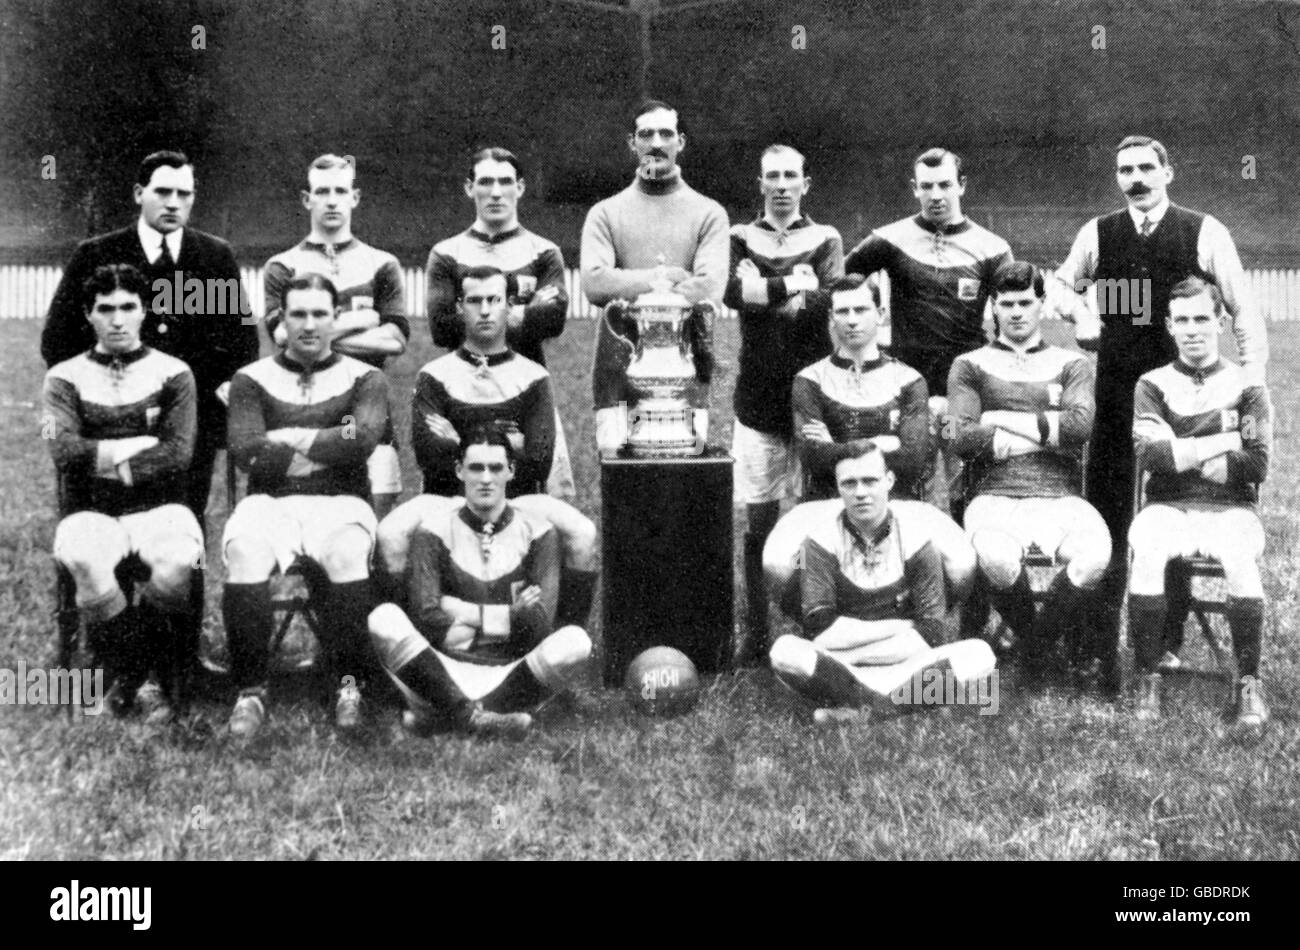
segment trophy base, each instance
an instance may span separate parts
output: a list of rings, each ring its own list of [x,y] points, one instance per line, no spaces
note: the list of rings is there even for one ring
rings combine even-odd
[[[693,441],[687,445],[654,445],[640,446],[629,444],[627,448],[627,456],[634,458],[643,459],[696,457],[703,454],[703,447],[698,445]]]

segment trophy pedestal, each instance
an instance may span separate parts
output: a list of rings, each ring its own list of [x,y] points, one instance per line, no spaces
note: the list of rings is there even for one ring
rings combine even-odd
[[[674,647],[687,655],[702,675],[729,668],[733,646],[733,459],[717,450],[708,450],[704,456],[675,459],[618,458],[601,461],[602,524],[603,680],[607,687],[621,686],[627,665],[642,650],[659,645]]]

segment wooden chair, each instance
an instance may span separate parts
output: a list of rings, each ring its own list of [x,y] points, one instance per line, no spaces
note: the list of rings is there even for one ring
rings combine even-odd
[[[1209,649],[1214,665],[1210,675],[1230,677],[1234,669],[1233,662],[1228,659],[1209,619],[1215,615],[1226,616],[1226,596],[1207,596],[1206,589],[1225,589],[1226,580],[1222,565],[1215,559],[1197,555],[1190,557],[1179,557],[1172,560],[1167,571],[1167,579],[1171,571],[1177,580],[1184,581],[1189,589],[1188,607]],[[1133,503],[1134,518],[1146,504],[1146,489],[1149,473],[1138,468],[1135,473]],[[1127,618],[1129,593],[1127,587],[1124,593],[1124,611]],[[1128,557],[1130,577],[1134,552],[1130,547]],[[1190,669],[1175,672],[1207,672]]]

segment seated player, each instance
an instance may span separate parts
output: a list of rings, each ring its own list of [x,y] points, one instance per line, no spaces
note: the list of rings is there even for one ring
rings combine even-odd
[[[228,570],[222,605],[235,684],[240,693],[229,722],[232,735],[248,740],[258,731],[265,717],[266,688],[272,621],[269,581],[275,570],[285,570],[300,556],[320,568],[329,584],[313,593],[327,664],[343,685],[336,700],[336,724],[341,728],[354,728],[360,721],[360,689],[372,664],[365,621],[373,605],[369,564],[376,531],[376,517],[366,498],[368,491],[367,461],[388,425],[386,380],[381,370],[333,351],[330,343],[339,300],[330,279],[311,273],[288,281],[281,302],[287,338],[284,351],[240,369],[232,381],[229,419],[230,449],[237,465],[248,472],[248,494],[230,515],[221,546]]]
[[[1110,536],[1102,517],[1080,495],[1080,457],[1091,432],[1094,412],[1093,364],[1084,354],[1044,343],[1040,330],[1045,292],[1043,274],[1026,261],[1003,264],[995,273],[991,290],[998,332],[995,342],[955,358],[948,383],[949,410],[955,426],[955,449],[969,467],[969,493],[964,524],[978,557],[980,579],[988,587],[990,600],[1023,648],[1026,671],[1032,680],[1049,671],[1060,639],[1077,651],[1085,641],[1080,623],[1110,561]],[[1028,574],[1021,561],[1032,546],[1065,565],[1053,580],[1037,622]]]
[[[828,501],[810,501],[795,508],[782,519],[764,547],[763,568],[785,612],[797,615],[798,578],[793,564],[810,527],[828,512],[842,509],[833,469],[841,458],[859,454],[871,443],[881,450],[899,483],[892,495],[895,504],[904,504],[927,524],[927,532],[938,548],[945,571],[949,605],[962,602],[974,578],[975,558],[961,529],[945,513],[925,503],[904,499],[919,499],[933,455],[926,382],[913,369],[879,353],[877,338],[880,319],[880,290],[874,283],[857,274],[847,276],[831,285],[830,335],[835,348],[833,355],[802,369],[793,382],[793,423],[810,499],[833,499]]]
[[[99,266],[83,286],[84,310],[98,340],[90,350],[53,366],[44,379],[45,433],[64,487],[63,516],[54,535],[54,557],[75,580],[76,598],[96,661],[105,664],[115,678],[112,694],[119,712],[133,702],[152,725],[169,721],[173,713],[163,688],[149,676],[151,663],[161,667],[181,632],[178,621],[190,611],[193,568],[201,563],[204,536],[186,501],[187,475],[196,436],[196,391],[194,377],[184,362],[141,344],[140,334],[149,288],[143,275],[130,265]],[[119,584],[115,569],[127,558],[137,559],[149,574],[138,604]]]
[[[567,503],[546,494],[557,422],[549,373],[543,367],[510,349],[507,343],[508,313],[508,279],[499,269],[483,266],[466,270],[457,303],[464,325],[464,341],[457,349],[425,365],[418,374],[412,409],[412,442],[424,481],[424,493],[399,506],[380,523],[378,538],[387,599],[401,603],[410,539],[418,524],[438,519],[444,511],[464,504],[457,469],[461,434],[484,425],[506,433],[517,460],[509,491],[515,506],[552,522],[560,535],[563,557],[558,614],[560,625],[586,624],[594,591],[596,530],[592,522]]]
[[[831,285],[830,335],[834,345],[833,354],[799,371],[793,385],[794,426],[800,457],[809,484],[808,499],[837,498],[834,467],[839,459],[860,453],[868,440],[886,454],[886,461],[898,480],[898,497],[919,499],[934,451],[930,431],[927,385],[914,369],[881,354],[876,343],[880,319],[880,290],[876,284],[857,274],[843,277]]]
[[[516,473],[514,446],[503,432],[491,427],[472,430],[462,442],[456,473],[464,486],[465,504],[458,508],[442,510],[415,530],[410,547],[410,586],[407,612],[392,603],[380,604],[369,617],[373,648],[411,706],[410,724],[430,725],[440,717],[465,731],[523,733],[533,722],[529,711],[553,691],[565,689],[589,658],[593,646],[585,631],[576,624],[553,629],[559,585],[559,544],[552,524],[507,502],[506,487]]]
[[[923,523],[908,509],[898,509],[888,497],[895,480],[880,450],[869,444],[860,455],[840,459],[834,468],[845,510],[818,524],[802,545],[802,634],[778,637],[769,654],[777,678],[816,705],[815,721],[822,723],[850,718],[859,707],[886,702],[889,695],[922,670],[946,664],[957,684],[962,686],[992,673],[996,662],[989,645],[978,639],[942,645],[945,609],[944,576],[938,552]]]
[[[362,196],[356,185],[356,166],[353,157],[325,154],[315,158],[308,170],[308,188],[302,192],[302,203],[310,217],[310,233],[303,241],[266,261],[264,282],[267,326],[275,343],[283,346],[286,338],[280,311],[285,284],[297,275],[316,273],[327,275],[336,286],[342,310],[336,318],[332,350],[382,369],[387,359],[404,353],[410,334],[401,268],[396,256],[360,241],[352,233],[352,215]],[[391,425],[367,463],[375,512],[381,518],[391,509],[402,489],[396,441]]]
[[[1224,327],[1224,305],[1217,286],[1191,276],[1171,289],[1167,327],[1179,351],[1176,361],[1142,375],[1135,389],[1134,434],[1138,472],[1147,472],[1146,505],[1135,517],[1128,536],[1133,558],[1130,578],[1129,635],[1134,646],[1136,671],[1140,676],[1137,715],[1150,720],[1161,713],[1161,675],[1158,671],[1163,635],[1166,567],[1173,558],[1201,555],[1221,563],[1227,586],[1227,616],[1238,667],[1235,701],[1236,728],[1246,735],[1260,732],[1269,716],[1259,675],[1264,605],[1258,562],[1264,551],[1264,531],[1257,512],[1259,486],[1267,475],[1271,446],[1271,401],[1265,386],[1253,384],[1240,367],[1220,357],[1219,343]]]

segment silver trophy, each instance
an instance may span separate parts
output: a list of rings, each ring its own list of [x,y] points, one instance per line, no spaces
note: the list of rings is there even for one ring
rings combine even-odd
[[[712,368],[711,347],[713,304],[694,304],[673,289],[671,281],[662,274],[651,282],[651,290],[638,296],[634,302],[617,301],[607,309],[596,356],[595,390],[598,421],[598,444],[601,440],[601,415],[614,414],[622,418],[610,419],[619,434],[615,440],[628,455],[638,458],[667,458],[697,456],[704,452],[707,433],[709,382]]]

